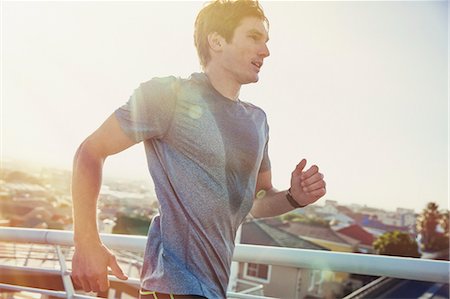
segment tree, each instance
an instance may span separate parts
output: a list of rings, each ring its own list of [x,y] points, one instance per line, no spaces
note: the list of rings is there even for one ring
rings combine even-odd
[[[151,219],[147,217],[143,217],[138,215],[131,215],[124,213],[120,212],[116,214],[117,220],[112,232],[114,234],[142,235],[147,235],[148,231],[151,221]]]
[[[373,246],[377,254],[386,255],[398,256],[413,257],[420,257],[420,254],[418,250],[418,246],[417,242],[406,233],[398,231],[394,231],[390,232],[387,232],[380,236],[374,241]]]
[[[448,211],[444,212],[440,212],[437,204],[433,202],[429,202],[426,207],[419,216],[416,223],[417,230],[421,237],[421,250],[426,251],[432,252],[441,250],[449,247],[448,218]],[[444,230],[444,233],[438,232],[437,228],[439,224]]]
[[[445,235],[448,237],[450,233],[449,230],[449,222],[450,214],[448,210],[441,214],[440,224],[443,230]]]

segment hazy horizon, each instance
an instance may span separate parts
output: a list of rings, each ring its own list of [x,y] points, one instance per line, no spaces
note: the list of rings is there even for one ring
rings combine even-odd
[[[269,152],[274,186],[279,189],[288,189],[291,171],[302,158],[308,158],[308,165],[317,164],[325,175],[328,194],[323,198],[345,203],[352,203],[393,210],[397,207],[411,208],[420,212],[430,200],[438,203],[440,207],[449,209],[448,196],[448,1],[354,2],[262,2],[262,4],[270,21],[269,45],[271,56],[266,59],[260,74],[260,82],[242,87],[240,98],[263,108],[267,114],[270,130]],[[203,2],[3,2],[2,21],[1,159],[12,158],[70,169],[77,146],[117,108],[124,103],[139,84],[156,76],[172,75],[186,77],[200,69],[192,38],[194,20]],[[104,175],[149,179],[143,144],[107,159]]]
[[[22,160],[17,160],[13,158],[7,158],[3,160],[3,165],[7,164],[11,165],[13,169],[24,172],[28,174],[29,171],[38,171],[40,172],[44,169],[51,169],[72,172],[72,169],[69,167],[65,167],[57,165],[41,165],[37,162],[33,162]],[[122,175],[114,171],[109,171],[106,166],[105,176],[103,177],[104,182],[103,183],[107,185],[108,183],[104,181],[119,181],[122,183],[126,181],[133,182],[143,183],[153,191],[154,186],[152,181],[150,175],[138,176],[134,176]],[[384,210],[388,212],[395,212],[397,208],[407,208],[409,207],[398,206],[387,208],[381,206],[371,205],[367,203],[363,204],[355,202],[346,201],[340,200],[335,200],[338,204],[347,205],[359,205],[362,207],[374,208],[378,208]],[[323,206],[328,198],[325,196],[323,199],[319,200],[316,204]],[[420,213],[426,207],[427,201],[421,209],[416,209],[412,208],[416,213]],[[440,209],[445,209],[445,206],[439,206]]]

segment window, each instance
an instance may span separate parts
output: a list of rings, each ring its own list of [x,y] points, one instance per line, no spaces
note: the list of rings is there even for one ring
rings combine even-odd
[[[271,267],[270,265],[259,264],[251,263],[245,263],[244,270],[244,278],[256,281],[263,283],[267,283],[270,281]]]

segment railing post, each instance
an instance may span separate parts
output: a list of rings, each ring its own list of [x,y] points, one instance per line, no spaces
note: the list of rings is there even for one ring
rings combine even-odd
[[[62,253],[61,246],[57,245],[55,246],[59,261],[60,264],[61,274],[62,279],[67,296],[68,299],[72,299],[75,293],[72,281],[69,273],[67,270],[66,261],[64,256]]]
[[[28,252],[27,256],[24,263],[24,266],[28,266],[28,262],[30,258],[33,248],[34,244],[31,244],[31,245]]]

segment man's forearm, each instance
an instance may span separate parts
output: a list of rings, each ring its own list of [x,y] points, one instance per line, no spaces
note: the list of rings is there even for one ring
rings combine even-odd
[[[287,191],[279,191],[273,188],[269,190],[260,190],[257,194],[254,200],[253,206],[251,212],[250,212],[253,217],[258,218],[278,216],[293,210],[294,209],[286,198]]]
[[[83,143],[79,148],[74,158],[72,184],[73,215],[74,225],[74,238],[75,244],[80,243],[87,240],[96,242],[100,242],[97,224],[97,200],[101,185],[102,175],[102,171],[104,159],[94,155],[87,144]]]

